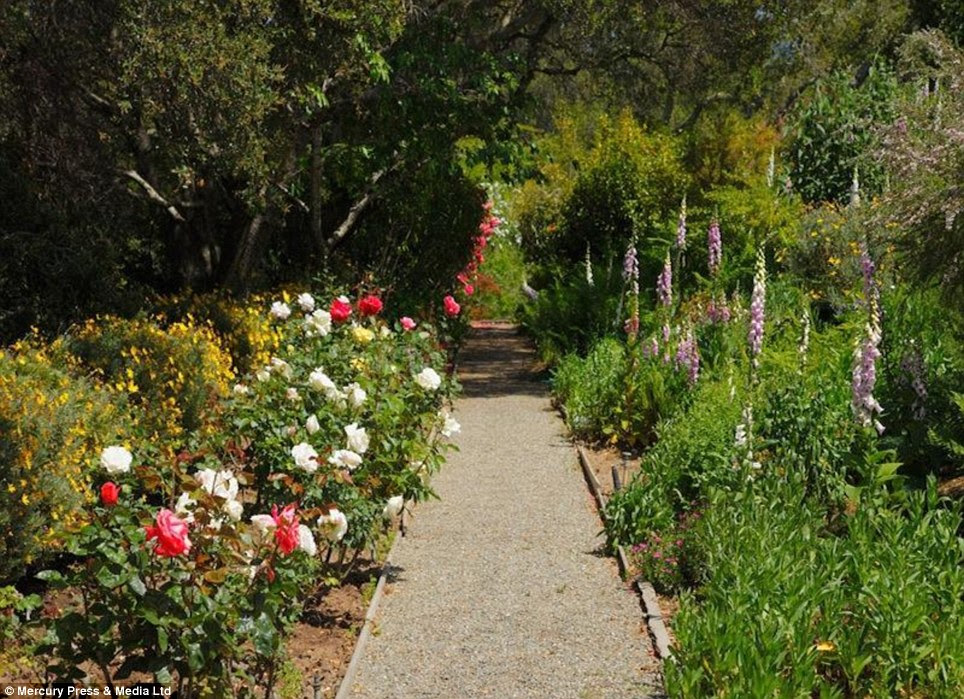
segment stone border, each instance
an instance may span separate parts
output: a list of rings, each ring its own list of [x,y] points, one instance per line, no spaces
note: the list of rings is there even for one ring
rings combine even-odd
[[[648,628],[658,656],[662,661],[671,656],[671,641],[663,619],[662,612],[654,589],[648,581],[636,580],[635,585],[641,600]],[[606,503],[606,498],[602,491],[585,449],[581,445],[577,445],[577,451],[584,475],[598,508],[600,517],[605,517],[604,510]],[[629,569],[624,546],[618,545],[616,550],[620,571],[624,577]]]
[[[391,562],[392,556],[399,541],[404,535],[404,507],[403,509],[401,524],[393,542],[382,564],[380,575],[366,613],[363,626],[357,638],[354,650],[338,689],[335,699],[347,699],[351,694],[352,688],[364,650],[371,635],[372,626],[387,584],[393,569]]]

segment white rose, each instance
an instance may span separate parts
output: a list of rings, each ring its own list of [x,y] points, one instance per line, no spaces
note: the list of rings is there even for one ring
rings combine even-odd
[[[192,523],[194,520],[194,516],[191,510],[197,505],[196,500],[190,497],[187,492],[182,492],[175,505],[175,514],[187,523]]]
[[[247,395],[249,392],[249,387],[241,383],[236,383],[233,388],[233,393],[239,395]]]
[[[340,541],[348,531],[348,522],[346,516],[337,509],[333,508],[325,515],[320,516],[317,522],[323,534],[329,541],[334,542]]]
[[[269,530],[275,527],[276,523],[271,515],[265,514],[251,516],[250,520],[251,524],[255,527],[260,534],[264,534]]]
[[[314,434],[320,430],[320,424],[318,418],[313,414],[306,420],[305,427],[309,434]]]
[[[319,367],[309,374],[308,381],[309,386],[314,389],[326,393],[330,398],[331,391],[338,392],[336,385]]]
[[[239,487],[238,481],[229,470],[216,471],[212,469],[202,469],[194,474],[194,478],[205,491],[211,495],[223,498],[227,500],[232,500],[236,498],[238,493]]]
[[[298,531],[299,539],[298,548],[313,557],[317,554],[317,546],[313,535],[310,529],[305,525],[301,524]]]
[[[358,408],[361,407],[367,398],[367,394],[365,390],[361,388],[357,381],[346,386],[345,391],[348,400],[352,407]]]
[[[354,451],[345,449],[343,450],[336,450],[329,458],[329,463],[336,466],[350,471],[356,469],[362,462],[362,457]]]
[[[349,449],[360,454],[364,454],[368,449],[370,440],[365,428],[359,428],[356,422],[344,427],[347,438],[347,445]]]
[[[286,391],[286,399],[290,401],[297,401],[300,397],[298,392],[295,387],[289,387]]]
[[[302,310],[309,313],[313,311],[315,307],[315,300],[310,293],[305,292],[298,295],[296,300]]]
[[[317,457],[318,455],[315,449],[309,443],[302,442],[291,448],[291,455],[295,461],[296,466],[302,469],[308,473],[314,473],[318,467]]]
[[[260,369],[256,372],[256,379],[260,382],[264,382],[269,380],[271,375],[268,367]]]
[[[100,460],[101,466],[110,474],[126,473],[130,471],[132,459],[132,454],[125,448],[117,445],[104,448],[101,453]]]
[[[437,372],[431,367],[425,367],[415,378],[417,384],[426,390],[433,391],[438,389],[441,384],[441,378]]]
[[[243,514],[243,504],[236,500],[229,500],[224,504],[223,509],[233,521],[239,521]]]
[[[442,414],[444,419],[441,433],[444,437],[449,438],[459,433],[461,429],[460,423],[447,412]]]
[[[332,324],[330,312],[321,309],[316,310],[305,318],[305,332],[310,336],[319,336],[323,337],[329,334]]]
[[[380,331],[380,335],[383,337],[388,337],[392,335],[393,334],[391,330],[391,329],[386,326],[381,326]]]
[[[404,500],[403,496],[399,495],[389,498],[383,511],[383,516],[387,519],[394,518],[400,514],[404,506]]]
[[[270,361],[269,370],[273,373],[277,372],[287,379],[290,379],[292,374],[292,370],[289,364],[285,361],[276,357],[272,357]]]
[[[273,317],[280,320],[285,320],[291,315],[291,309],[287,304],[281,301],[275,301],[271,307],[270,312]]]

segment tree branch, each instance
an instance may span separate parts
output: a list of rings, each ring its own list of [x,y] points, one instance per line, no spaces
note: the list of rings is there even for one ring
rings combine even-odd
[[[169,202],[148,182],[135,170],[127,170],[121,172],[126,176],[141,186],[149,198],[159,204],[165,207],[168,212],[174,219],[180,223],[186,223],[186,220],[177,208]]]

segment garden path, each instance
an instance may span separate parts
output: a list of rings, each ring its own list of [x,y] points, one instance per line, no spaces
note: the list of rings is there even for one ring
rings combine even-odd
[[[441,499],[418,505],[406,537],[398,542],[391,557],[395,569],[352,686],[352,696],[403,697],[638,697],[657,692],[656,665],[637,599],[620,580],[613,561],[601,555],[600,524],[559,418],[550,405],[546,388],[533,372],[535,354],[511,326],[475,328],[464,349],[460,371],[464,390],[454,412],[462,427],[456,452],[432,483]]]

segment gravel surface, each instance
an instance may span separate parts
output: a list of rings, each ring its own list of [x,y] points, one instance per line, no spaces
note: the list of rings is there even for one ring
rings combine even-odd
[[[353,684],[353,696],[402,697],[641,697],[657,692],[656,667],[638,600],[621,581],[613,561],[601,555],[600,524],[561,422],[549,404],[546,387],[530,372],[535,355],[511,327],[475,329],[463,353],[460,375],[465,390],[455,409],[463,430],[457,441],[460,449],[432,482],[441,499],[418,505],[407,536],[394,548],[393,563],[396,569]]]

